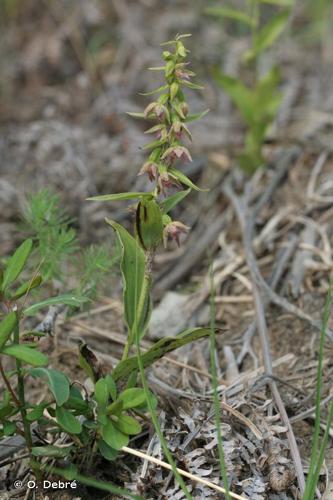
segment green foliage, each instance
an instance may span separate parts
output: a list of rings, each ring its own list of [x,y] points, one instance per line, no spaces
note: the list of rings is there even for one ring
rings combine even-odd
[[[322,380],[322,376],[324,357],[324,344],[330,316],[332,301],[333,282],[332,280],[326,299],[322,317],[322,325],[319,344],[319,355],[317,371],[316,386],[316,401],[315,426],[312,445],[312,449],[309,470],[303,500],[311,500],[315,497],[315,493],[317,486],[321,469],[324,461],[328,440],[330,430],[333,423],[333,402],[330,403],[325,431],[320,446],[319,446],[321,415],[321,402]]]
[[[243,150],[239,157],[240,166],[250,175],[259,167],[265,164],[262,152],[263,145],[269,128],[274,120],[282,100],[282,96],[278,89],[280,82],[280,76],[278,67],[272,67],[265,76],[259,77],[257,69],[257,63],[260,56],[276,42],[284,30],[288,22],[292,5],[292,0],[253,0],[247,12],[223,7],[214,7],[206,9],[207,14],[220,18],[227,18],[247,26],[251,34],[251,46],[242,54],[242,62],[252,66],[252,84],[250,85],[238,78],[232,77],[217,69],[214,74],[216,81],[228,95],[238,109],[246,126],[246,132]],[[268,3],[280,9],[274,16],[262,25],[261,18],[261,8],[263,3]]]
[[[64,279],[64,274],[66,271],[67,258],[77,250],[76,232],[70,225],[71,221],[64,210],[60,209],[60,197],[44,188],[29,198],[23,214],[23,228],[37,243],[36,250],[38,253],[38,261],[41,261],[40,272],[45,280],[55,279],[59,280]]]

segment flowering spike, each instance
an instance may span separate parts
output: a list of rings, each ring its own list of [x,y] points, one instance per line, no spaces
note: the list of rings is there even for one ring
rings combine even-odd
[[[191,134],[186,124],[190,117],[195,115],[189,115],[189,108],[183,91],[185,87],[197,89],[202,88],[189,80],[195,75],[188,67],[189,63],[186,59],[189,51],[184,44],[184,39],[191,35],[177,35],[174,39],[161,45],[168,46],[168,50],[163,50],[162,57],[165,62],[164,66],[157,66],[149,69],[164,71],[165,83],[154,91],[143,95],[159,94],[154,100],[147,105],[143,113],[138,116],[154,120],[155,124],[146,131],[146,133],[156,134],[156,139],[142,148],[150,151],[149,158],[142,166],[138,175],[147,174],[150,181],[155,183],[154,202],[149,203],[149,208],[141,202],[137,209],[137,233],[143,246],[147,247],[145,240],[150,238],[150,226],[143,216],[149,213],[158,212],[156,205],[163,206],[158,200],[159,195],[166,196],[169,189],[174,188],[179,189],[184,185],[198,189],[186,176],[174,168],[174,163],[192,161],[192,157],[183,140],[191,141]],[[187,232],[189,228],[179,221],[173,222],[171,219],[163,222],[163,237],[164,245],[170,237],[180,245],[180,235]],[[153,231],[155,237],[155,224]],[[142,229],[148,227],[147,231]]]

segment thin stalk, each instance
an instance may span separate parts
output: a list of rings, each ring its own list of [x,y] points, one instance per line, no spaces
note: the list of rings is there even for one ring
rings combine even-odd
[[[217,434],[218,449],[219,457],[220,473],[226,493],[225,494],[227,500],[230,500],[229,489],[226,464],[222,439],[221,426],[221,419],[220,417],[221,407],[217,389],[218,385],[218,380],[216,362],[215,358],[216,350],[215,321],[216,314],[214,281],[213,274],[213,269],[210,265],[210,340],[210,358],[212,381],[213,394],[214,406],[215,422]]]
[[[325,301],[319,345],[318,363],[317,372],[316,395],[315,425],[312,446],[310,465],[304,495],[304,500],[312,498],[310,495],[313,488],[313,483],[316,486],[315,474],[318,461],[318,450],[320,430],[321,404],[322,372],[323,368],[324,348],[324,344],[330,313],[330,308],[332,301],[332,290],[333,284],[332,282]]]
[[[37,480],[41,480],[41,473],[39,467],[35,465],[37,463],[32,459],[31,450],[33,445],[31,431],[30,427],[30,423],[27,419],[26,406],[25,398],[24,375],[22,369],[22,365],[20,360],[16,359],[17,382],[18,398],[20,404],[19,409],[21,416],[26,444],[31,458],[30,460],[30,464],[33,471]],[[19,328],[19,315],[17,312],[17,321],[15,326],[13,339],[15,344],[19,345],[20,341]]]
[[[193,500],[182,478],[177,469],[176,463],[175,463],[169,450],[161,429],[159,423],[150,395],[148,384],[145,375],[144,367],[141,355],[140,342],[140,333],[138,326],[138,318],[141,318],[145,301],[146,300],[142,292],[135,310],[135,319],[133,327],[133,335],[136,344],[138,364],[143,388],[145,393],[148,407],[155,430],[160,440],[163,451],[182,490],[188,500]],[[147,251],[146,256],[146,268],[145,277],[150,278],[151,270],[151,264],[152,256]],[[144,283],[147,284],[142,288],[147,290],[146,285],[151,283],[150,279],[145,279]],[[137,276],[135,276],[135,287],[137,288],[138,283]]]

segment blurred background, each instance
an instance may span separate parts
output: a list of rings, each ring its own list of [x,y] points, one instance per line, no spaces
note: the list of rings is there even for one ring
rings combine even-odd
[[[187,92],[192,113],[210,107],[209,115],[192,125],[194,163],[188,172],[196,177],[203,175],[203,166],[215,161],[221,169],[230,169],[234,149],[240,147],[244,138],[239,115],[224,92],[214,82],[213,73],[216,67],[235,77],[241,72],[239,55],[244,51],[250,36],[242,26],[230,19],[212,17],[205,12],[206,7],[222,5],[242,9],[244,1],[160,0],[0,0],[1,37],[0,42],[0,206],[1,242],[8,250],[15,242],[15,223],[23,195],[45,186],[60,193],[64,206],[77,221],[82,241],[103,238],[105,206],[86,203],[85,198],[90,195],[129,190],[145,182],[137,173],[143,158],[141,149],[146,140],[142,133],[145,125],[127,116],[126,111],[140,111],[150,101],[138,94],[156,87],[161,76],[146,69],[160,63],[161,43],[178,33],[193,33],[188,42],[191,53],[192,68],[205,87],[203,91]],[[330,0],[296,0],[291,13],[288,26],[279,40],[260,60],[259,71],[264,73],[274,62],[281,65],[283,101],[270,134],[271,141],[308,141],[320,129],[314,140],[330,144],[333,119],[333,66],[332,4]],[[276,7],[269,2],[264,6],[263,17],[271,18],[276,15]]]

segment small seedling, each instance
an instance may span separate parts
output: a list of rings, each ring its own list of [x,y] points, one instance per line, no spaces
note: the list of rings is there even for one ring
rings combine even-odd
[[[263,76],[259,76],[258,65],[259,59],[277,40],[284,30],[289,20],[293,0],[253,0],[246,3],[248,7],[241,10],[224,7],[215,7],[207,8],[204,12],[217,18],[227,19],[241,25],[251,36],[251,45],[242,55],[242,62],[246,67],[251,69],[251,85],[239,78],[233,77],[217,69],[214,74],[216,81],[228,95],[238,109],[246,126],[246,132],[243,150],[239,157],[240,166],[251,175],[258,167],[263,166],[265,162],[262,151],[267,132],[275,117],[283,97],[279,91],[280,77],[279,67],[274,66]],[[274,11],[272,18],[266,22],[262,19],[263,8],[266,3],[279,9],[278,13]]]

